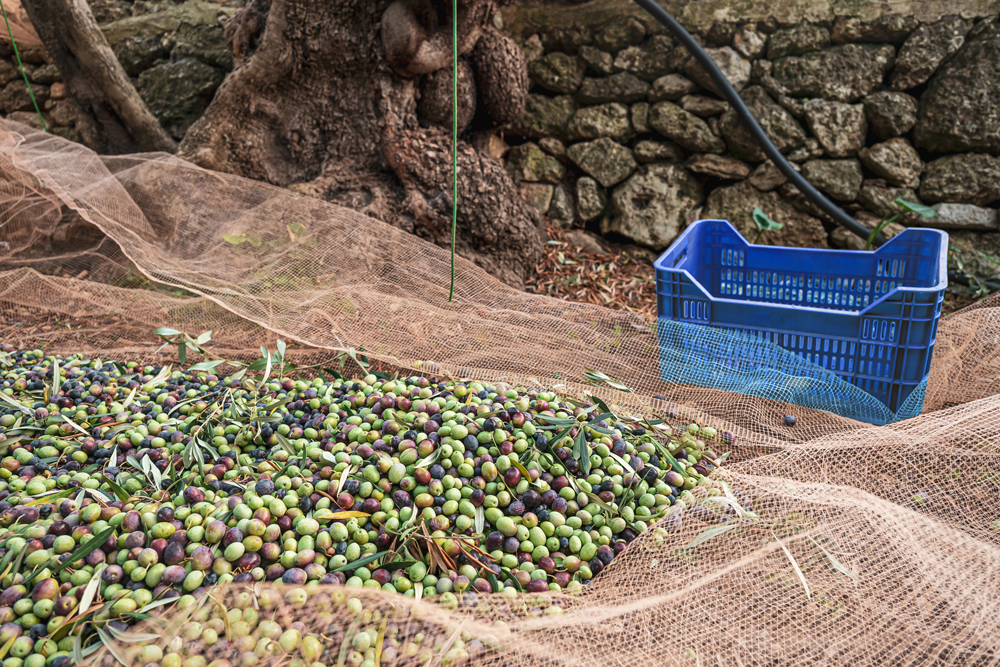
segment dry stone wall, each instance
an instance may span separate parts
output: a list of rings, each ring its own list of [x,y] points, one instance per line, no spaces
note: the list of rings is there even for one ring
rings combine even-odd
[[[243,0],[225,0],[218,2],[155,0],[91,0],[90,6],[110,45],[150,109],[168,131],[178,140],[202,113],[233,62],[222,35],[225,22]],[[28,79],[49,130],[71,140],[80,141],[76,126],[76,110],[57,69],[42,48],[26,48],[20,53]],[[7,117],[40,129],[44,126],[37,114],[9,41],[0,40],[0,110]]]
[[[950,230],[953,267],[984,280],[1000,281],[1000,38],[1000,0],[895,0],[891,3],[865,1],[777,0],[765,3],[742,0],[662,0],[708,50],[773,141],[806,178],[869,227],[896,211],[896,197],[933,205],[940,215],[931,221],[909,213],[885,229],[890,236],[908,225],[928,224]],[[526,200],[559,226],[583,228],[632,245],[642,255],[655,258],[694,218],[717,217],[731,220],[749,238],[757,234],[750,213],[757,206],[785,226],[764,235],[761,243],[794,246],[861,248],[862,242],[824,217],[765,157],[739,118],[689,53],[630,0],[524,0],[501,14],[502,28],[522,45],[529,62],[532,91],[523,115],[490,142],[490,153],[502,158]],[[178,140],[204,110],[233,62],[223,37],[223,25],[243,0],[90,0],[91,7],[113,49],[158,120]],[[77,141],[76,112],[57,71],[42,50],[22,50],[26,73],[50,131]],[[0,112],[27,125],[41,126],[9,44],[0,40]]]
[[[811,18],[797,10],[802,3],[787,3],[785,16],[758,16],[756,21],[736,18],[737,10],[706,21],[705,8],[692,15],[692,3],[675,8],[734,86],[777,147],[809,181],[870,228],[899,209],[893,203],[897,197],[934,206],[940,215],[932,220],[907,213],[885,231],[892,236],[907,225],[944,227],[952,234],[954,267],[993,281],[1000,280],[1000,85],[1000,30],[993,5],[973,3],[948,9],[927,3],[908,14],[866,15],[816,4]],[[864,243],[825,217],[769,161],[702,68],[662,27],[628,3],[594,0],[586,3],[544,2],[506,11],[506,29],[525,49],[533,87],[524,115],[504,130],[507,169],[522,185],[525,198],[557,225],[584,228],[639,247],[651,258],[667,247],[692,219],[711,217],[728,219],[751,239],[757,232],[750,214],[758,206],[785,227],[765,234],[759,242],[778,245],[860,249]]]

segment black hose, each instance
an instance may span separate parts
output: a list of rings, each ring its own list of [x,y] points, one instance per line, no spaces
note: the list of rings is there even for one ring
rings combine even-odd
[[[670,31],[698,61],[711,77],[729,103],[736,111],[768,157],[800,192],[837,223],[864,239],[868,238],[871,231],[830,201],[797,172],[772,143],[736,91],[714,61],[681,25],[668,13],[653,0],[634,0]],[[880,233],[875,239],[875,245],[881,245],[887,241]]]
[[[948,270],[949,281],[960,284],[967,287],[972,287],[973,283],[967,275],[952,270]],[[977,285],[983,287],[990,292],[1000,291],[1000,283],[989,281],[977,281]]]

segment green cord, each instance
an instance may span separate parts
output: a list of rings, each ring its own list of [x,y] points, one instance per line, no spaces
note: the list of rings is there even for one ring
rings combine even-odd
[[[0,7],[13,47],[15,56],[25,82],[28,88],[31,99],[37,114],[43,126],[44,130],[48,133],[49,129],[40,110],[31,85],[29,81],[21,60],[17,46],[13,36],[12,31],[2,0],[0,0]]]
[[[452,22],[453,42],[453,140],[453,199],[451,245],[451,283],[449,297],[449,303],[453,300],[455,284],[455,249],[458,205],[457,160],[458,138],[458,102],[457,98],[458,92],[458,55],[457,0],[453,0],[453,18]]]

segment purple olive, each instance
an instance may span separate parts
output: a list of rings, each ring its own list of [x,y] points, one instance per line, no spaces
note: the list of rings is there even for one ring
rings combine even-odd
[[[606,545],[601,545],[597,551],[597,558],[601,560],[604,565],[609,565],[612,561],[614,557],[614,552],[610,546]]]
[[[146,543],[146,535],[141,531],[137,530],[129,533],[125,538],[123,546],[127,549],[131,549],[144,547]]]
[[[222,542],[224,548],[236,542],[241,542],[244,537],[243,532],[239,528],[233,527],[228,530],[225,535]]]
[[[68,595],[64,595],[57,600],[54,607],[54,613],[58,616],[68,616],[71,611],[77,606],[78,601],[74,596]]]
[[[36,602],[43,600],[53,600],[59,595],[59,581],[52,577],[41,580],[34,585],[31,595],[31,599]]]
[[[485,538],[485,547],[487,551],[494,551],[501,548],[505,539],[504,534],[498,531],[493,531]]]
[[[120,529],[124,533],[131,533],[139,530],[141,523],[141,517],[139,512],[133,510],[126,513],[121,523]]]
[[[526,508],[530,510],[539,506],[542,502],[542,495],[533,489],[530,489],[522,495],[521,500]]]
[[[342,585],[346,583],[346,578],[342,572],[326,573],[320,580],[321,585],[322,584]]]
[[[163,561],[167,566],[178,565],[186,558],[185,549],[181,544],[175,543],[168,543],[163,555]]]
[[[226,524],[218,520],[212,520],[205,529],[205,541],[210,544],[212,544],[222,541],[227,532]]]
[[[103,581],[109,584],[118,583],[122,580],[124,573],[123,568],[116,564],[112,564],[105,569],[102,575]]]
[[[545,592],[549,590],[547,582],[543,579],[531,579],[525,588],[529,592],[534,593],[538,593]]]
[[[262,558],[257,553],[251,552],[247,552],[234,563],[235,568],[241,570],[251,570],[259,566]]]
[[[174,585],[182,583],[186,577],[187,573],[183,566],[174,564],[165,569],[162,575],[162,582],[170,585]]]
[[[259,552],[258,552],[263,560],[270,561],[276,561],[281,555],[281,547],[277,543],[271,542],[265,542],[262,546]]]
[[[212,565],[213,561],[212,550],[208,547],[204,545],[200,545],[195,548],[191,554],[191,564],[194,569],[204,571],[209,569]]]

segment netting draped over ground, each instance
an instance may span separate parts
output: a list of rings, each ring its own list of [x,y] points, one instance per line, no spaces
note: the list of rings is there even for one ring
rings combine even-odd
[[[264,184],[203,170],[165,154],[100,157],[84,147],[0,120],[0,301],[6,342],[47,344],[46,350],[150,359],[158,343],[151,330],[162,325],[193,333],[211,329],[217,354],[244,357],[279,337],[321,350],[363,349],[371,358],[405,368],[432,360],[443,373],[582,391],[585,368],[598,369],[634,390],[630,394],[603,389],[603,396],[630,410],[674,410],[734,435],[733,455],[724,474],[752,502],[761,522],[726,531],[690,549],[684,547],[711,524],[686,521],[679,532],[645,535],[560,616],[522,620],[512,611],[503,657],[488,652],[482,659],[514,664],[718,664],[1000,665],[1000,334],[1000,301],[991,298],[942,320],[922,416],[881,428],[784,403],[661,381],[654,323],[643,316],[517,292],[465,261],[459,261],[455,302],[448,303],[448,251],[359,213]],[[431,609],[420,612],[431,633],[448,640],[459,623],[476,623],[467,613]],[[32,341],[19,331],[19,322],[46,315],[75,323]],[[796,413],[799,425],[785,428],[782,416]],[[333,605],[331,614],[349,623],[347,613]],[[390,610],[392,601],[384,597],[375,605]],[[89,223],[104,233],[86,236]]]

